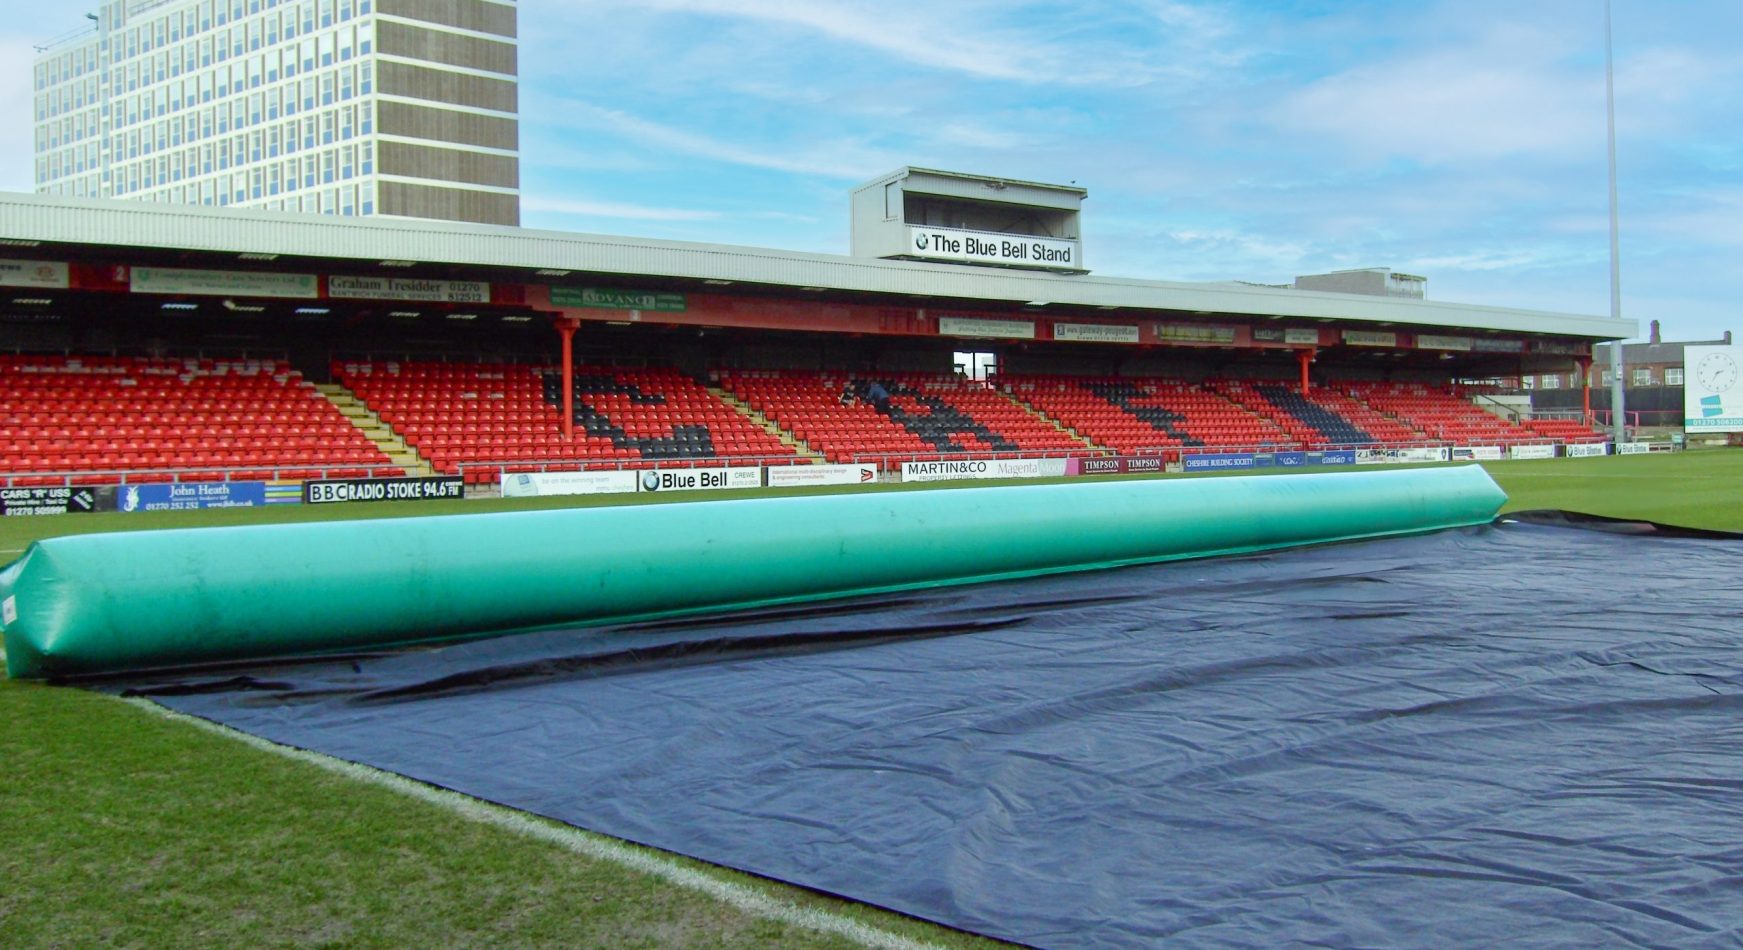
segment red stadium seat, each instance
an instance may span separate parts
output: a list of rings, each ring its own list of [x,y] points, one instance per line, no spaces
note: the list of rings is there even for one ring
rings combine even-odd
[[[141,470],[170,470],[155,481],[174,480],[178,472],[190,480],[235,477],[223,469],[268,467],[303,461],[304,449],[318,435],[327,447],[311,449],[316,464],[358,456],[386,463],[378,448],[282,360],[208,358],[196,360],[75,356],[18,356],[0,362],[0,417],[16,415],[29,420],[27,428],[50,442],[45,451],[29,454],[7,451],[3,462],[8,469],[47,472],[127,471],[129,481],[141,481]]]

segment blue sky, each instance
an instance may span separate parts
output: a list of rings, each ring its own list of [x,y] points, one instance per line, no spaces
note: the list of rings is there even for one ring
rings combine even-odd
[[[1586,313],[1608,313],[1602,0],[1359,0],[1352,2],[913,0],[522,0],[523,221],[529,226],[846,253],[848,189],[904,163],[1086,186],[1085,261],[1096,273],[1164,279],[1286,282],[1297,274],[1380,264],[1427,276],[1435,299]],[[1671,339],[1713,338],[1743,321],[1743,3],[1738,0],[1615,0],[1624,317],[1662,320]],[[0,88],[0,121],[27,128],[29,44],[76,26],[79,7],[0,0],[0,54],[15,65]],[[0,188],[29,190],[28,135],[0,157]]]

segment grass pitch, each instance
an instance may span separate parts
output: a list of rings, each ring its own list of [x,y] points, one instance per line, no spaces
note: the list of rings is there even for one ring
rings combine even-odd
[[[143,712],[122,702],[80,690],[0,682],[0,762],[5,766],[0,821],[11,839],[0,854],[0,930],[8,946],[449,946],[489,944],[594,947],[851,947],[847,939],[752,915],[650,876],[499,828],[458,818],[447,810]],[[1743,451],[1712,451],[1484,465],[1511,496],[1507,510],[1553,508],[1743,532]],[[598,497],[90,515],[0,520],[0,563],[17,557],[31,540],[65,533],[558,507],[626,501]],[[760,889],[781,900],[842,914],[908,938],[955,947],[992,946],[992,942],[834,899],[673,858],[693,869]],[[633,503],[680,503],[685,496],[658,496]]]

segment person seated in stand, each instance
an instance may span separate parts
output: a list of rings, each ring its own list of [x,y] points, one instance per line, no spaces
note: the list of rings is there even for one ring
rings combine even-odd
[[[851,381],[845,382],[839,397],[839,403],[844,406],[852,406],[858,401],[853,389],[853,385]]]
[[[881,413],[887,413],[891,394],[878,382],[873,380],[866,388],[865,398]]]

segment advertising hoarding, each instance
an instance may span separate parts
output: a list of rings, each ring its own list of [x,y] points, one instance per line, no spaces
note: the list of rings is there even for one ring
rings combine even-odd
[[[1722,433],[1743,432],[1743,345],[1727,346],[1689,346],[1684,348],[1684,427],[1687,432]]]
[[[905,254],[920,258],[1041,268],[1081,270],[1080,248],[1074,241],[1005,233],[945,229],[909,226]]]
[[[877,470],[875,466],[867,464],[846,464],[842,465],[808,465],[772,466],[767,469],[767,486],[773,488],[838,485],[870,484],[876,482]]]
[[[133,267],[130,273],[130,287],[133,292],[181,295],[236,296],[299,299],[315,299],[318,295],[318,281],[315,275],[265,272],[139,267]]]
[[[1069,458],[1042,458],[1038,459],[975,459],[902,463],[902,482],[918,482],[975,479],[1003,479],[1049,477],[1067,475]]]
[[[1552,459],[1556,457],[1555,445],[1550,444],[1540,445],[1514,445],[1509,448],[1509,458],[1516,460],[1529,460]]]
[[[89,487],[49,486],[45,487],[16,487],[0,488],[0,517],[47,515],[90,512],[95,509],[95,490]]]
[[[1140,342],[1140,328],[1136,325],[1097,324],[1054,323],[1053,328],[1053,337],[1056,341],[1136,344]]]
[[[940,315],[938,321],[939,335],[970,338],[1005,339],[1035,339],[1036,327],[1033,321],[1012,320]]]
[[[490,303],[490,285],[485,282],[418,279],[387,277],[331,276],[328,280],[328,297],[338,299],[368,299],[422,302],[473,303]]]
[[[189,483],[156,483],[134,484],[102,488],[99,494],[99,504],[108,510],[107,496],[113,499],[113,509],[126,512],[244,507],[257,507],[267,505],[267,484],[263,482],[193,482]]]
[[[307,504],[458,499],[463,497],[463,479],[458,476],[434,476],[430,477],[402,477],[312,480],[303,484],[302,501]]]
[[[763,471],[762,467],[724,467],[644,470],[638,473],[638,489],[644,492],[671,491],[751,489],[763,487]]]
[[[501,479],[501,492],[504,497],[524,497],[570,495],[632,493],[638,490],[638,472],[629,470],[611,470],[607,471],[584,471],[504,474]]]
[[[48,289],[63,289],[69,287],[69,268],[68,263],[5,259],[0,259],[0,286]]]

